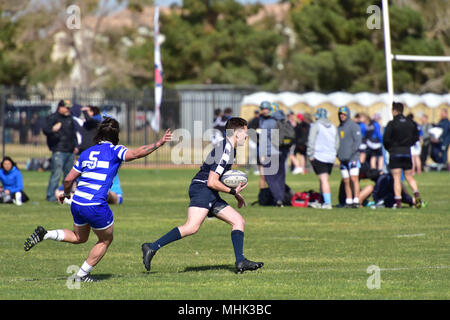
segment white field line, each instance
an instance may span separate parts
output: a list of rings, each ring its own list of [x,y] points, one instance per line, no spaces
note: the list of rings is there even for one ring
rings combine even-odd
[[[425,233],[419,233],[417,234],[409,234],[397,235],[397,238],[401,238],[414,237],[418,237],[425,236]]]
[[[367,273],[365,269],[355,269],[351,270],[326,268],[327,269],[294,269],[276,270],[275,273],[290,273],[295,274],[319,272],[346,272]],[[398,271],[413,270],[434,269],[439,270],[450,269],[450,265],[443,265],[439,266],[434,266],[412,267],[386,268],[380,268],[380,271]],[[31,281],[64,280],[66,281],[68,277],[67,278],[61,277],[44,277],[42,278],[15,278],[4,281],[7,282],[15,282],[22,281],[26,282]],[[140,278],[141,276],[137,274],[135,275],[124,275],[118,274],[111,277],[111,280],[115,279],[132,278]],[[213,274],[223,276],[224,271],[217,271]],[[185,272],[183,271],[179,271],[175,273]],[[264,273],[263,269],[259,272]]]

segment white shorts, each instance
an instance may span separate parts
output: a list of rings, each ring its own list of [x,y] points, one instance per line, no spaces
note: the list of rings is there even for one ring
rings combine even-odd
[[[411,148],[411,154],[416,156],[421,154],[421,146],[420,141],[417,141]]]

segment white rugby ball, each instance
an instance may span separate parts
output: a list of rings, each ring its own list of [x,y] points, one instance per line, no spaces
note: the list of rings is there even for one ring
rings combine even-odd
[[[236,187],[240,184],[244,185],[248,182],[248,178],[247,174],[239,170],[229,170],[222,175],[221,180],[222,183],[231,188],[235,188]]]

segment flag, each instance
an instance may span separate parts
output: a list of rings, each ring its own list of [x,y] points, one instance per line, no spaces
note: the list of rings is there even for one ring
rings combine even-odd
[[[163,72],[161,60],[159,38],[159,8],[156,5],[154,15],[154,54],[155,76],[155,93],[154,91],[155,99],[155,109],[151,124],[152,129],[156,132],[159,132],[160,128],[160,109],[162,97],[163,90],[162,77]]]

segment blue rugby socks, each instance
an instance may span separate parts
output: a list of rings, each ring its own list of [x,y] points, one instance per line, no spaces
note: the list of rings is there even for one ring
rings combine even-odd
[[[323,194],[324,203],[327,204],[331,204],[331,193],[323,193],[322,196]]]
[[[181,235],[179,231],[178,227],[176,227],[163,236],[156,241],[150,244],[150,248],[153,250],[157,250],[166,245],[170,243],[178,240],[181,239]]]
[[[243,254],[243,252],[244,232],[243,232],[239,230],[233,230],[231,233],[231,237],[234,249],[236,260],[237,263],[244,260],[245,258]]]

